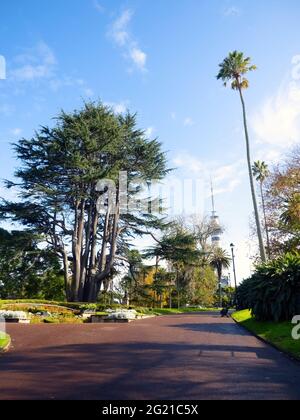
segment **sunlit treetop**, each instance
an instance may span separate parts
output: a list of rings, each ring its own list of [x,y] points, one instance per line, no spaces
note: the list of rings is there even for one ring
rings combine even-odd
[[[243,52],[234,51],[229,54],[219,66],[220,68],[219,74],[217,75],[217,79],[223,81],[225,87],[230,82],[232,89],[237,90],[242,89],[246,89],[249,87],[249,83],[248,78],[244,77],[248,72],[252,71],[257,70],[257,66],[251,64],[251,57],[245,57]]]

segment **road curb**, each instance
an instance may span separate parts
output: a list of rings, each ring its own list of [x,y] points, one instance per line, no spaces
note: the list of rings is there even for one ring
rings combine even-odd
[[[247,331],[248,332],[260,341],[278,351],[289,359],[295,362],[300,364],[300,357],[295,356],[295,355],[288,351],[281,348],[272,342],[266,339],[265,339],[254,332],[250,329],[243,325],[237,321],[231,316],[232,320],[241,328]]]

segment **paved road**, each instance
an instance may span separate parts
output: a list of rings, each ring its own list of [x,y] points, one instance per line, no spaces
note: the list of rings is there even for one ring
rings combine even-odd
[[[26,326],[14,325],[8,327],[13,340],[13,347],[10,352],[0,357],[0,399],[88,399],[99,400],[110,399],[114,400],[139,399],[195,400],[236,399],[300,399],[300,365],[291,361],[275,350],[265,345],[247,333],[229,319],[222,319],[212,314],[173,316],[145,320],[127,325],[30,325]]]

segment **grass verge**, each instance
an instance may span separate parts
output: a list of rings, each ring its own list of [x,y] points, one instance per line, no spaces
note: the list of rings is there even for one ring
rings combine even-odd
[[[0,333],[0,353],[6,350],[6,349],[10,342],[10,337],[6,334]]]
[[[192,313],[209,312],[214,311],[219,312],[219,310],[213,309],[208,309],[190,308],[170,309],[164,308],[166,309],[154,309],[150,310],[150,314],[159,315],[172,315],[187,314]],[[149,310],[146,310],[146,312],[149,312]]]
[[[292,337],[292,330],[294,327],[291,322],[283,322],[279,323],[271,322],[257,322],[248,309],[243,311],[237,312],[232,315],[233,319],[248,330],[267,342],[273,345],[280,350],[300,360],[300,340],[294,340]]]

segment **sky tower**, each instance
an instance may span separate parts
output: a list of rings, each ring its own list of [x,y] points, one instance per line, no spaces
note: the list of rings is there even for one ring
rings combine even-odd
[[[212,224],[215,228],[215,229],[211,237],[212,245],[215,247],[220,247],[221,245],[221,239],[222,231],[220,223],[219,217],[217,214],[215,207],[215,203],[214,192],[213,183],[211,180],[211,188],[212,208],[212,213],[211,220]]]

